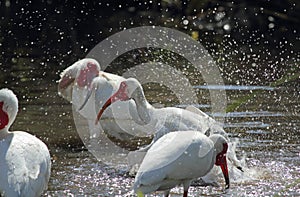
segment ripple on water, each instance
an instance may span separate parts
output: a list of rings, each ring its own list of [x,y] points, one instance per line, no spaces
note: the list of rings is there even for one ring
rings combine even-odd
[[[218,90],[241,90],[245,91],[256,90],[261,90],[272,91],[276,89],[276,88],[268,86],[254,86],[246,85],[248,86],[238,85],[197,85],[192,87],[196,89],[201,89]]]
[[[270,124],[259,121],[244,121],[246,122],[230,123],[226,124],[225,123],[224,128],[242,128],[240,127],[249,128],[266,128],[271,126]]]

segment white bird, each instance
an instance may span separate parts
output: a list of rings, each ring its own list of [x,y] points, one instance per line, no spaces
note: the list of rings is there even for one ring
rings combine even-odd
[[[109,73],[101,71],[100,65],[95,59],[89,58],[85,58],[78,61],[73,64],[64,70],[60,75],[61,78],[58,82],[58,91],[61,96],[70,102],[74,104],[79,108],[83,103],[77,103],[73,101],[73,91],[76,87],[77,89],[75,93],[77,98],[79,97],[83,102],[87,93],[87,90],[91,90],[91,85],[94,78],[99,77],[106,80],[109,84],[106,83],[104,87],[100,87],[102,91],[108,91],[105,89],[117,89],[121,81],[126,80],[123,77]]]
[[[205,175],[211,170],[214,164],[221,167],[226,183],[226,189],[229,189],[229,178],[226,157],[228,146],[226,139],[221,134],[214,134],[209,137],[197,131],[175,131],[167,134],[163,136],[154,143],[148,151],[135,177],[134,190],[140,197],[140,194],[147,194],[156,191],[165,191],[165,196],[168,196],[171,188],[183,183],[184,191],[183,197],[187,197],[190,184],[192,180]]]
[[[104,102],[114,93],[116,92],[121,82],[125,80],[125,78],[109,73],[101,71],[100,64],[95,60],[90,58],[86,58],[76,62],[61,73],[61,78],[58,85],[58,91],[61,96],[71,102],[75,108],[76,111],[87,121],[91,138],[99,138],[99,133],[103,129],[108,137],[114,142],[121,146],[131,149],[136,149],[137,144],[149,143],[149,137],[145,137],[137,138],[128,131],[132,129],[130,122],[134,122],[128,112],[121,110],[129,107],[134,108],[135,106],[134,101],[128,101],[115,104],[116,108],[118,108],[122,111],[116,115],[109,109],[103,114],[103,118],[100,122],[100,125],[95,125],[96,115],[96,110],[101,107]],[[142,133],[142,128],[135,128],[134,133]],[[137,114],[136,110],[132,108],[131,113]],[[117,124],[121,121],[124,125]]]
[[[155,134],[154,142],[159,138],[165,134],[173,131],[194,130],[200,131],[204,133],[209,130],[210,133],[219,133],[225,136],[227,136],[226,132],[223,129],[216,121],[198,109],[198,113],[193,112],[194,108],[190,107],[188,109],[183,109],[174,107],[156,108],[152,107],[147,101],[144,94],[141,84],[137,80],[133,78],[128,78],[120,83],[118,91],[109,98],[102,107],[97,116],[97,121],[99,120],[106,109],[112,104],[118,101],[124,101],[133,100],[136,107],[134,108],[129,108],[129,110],[136,109],[137,113],[131,112],[132,118],[136,125],[143,126],[144,130],[143,132],[146,133]],[[112,111],[119,110],[112,108]]]
[[[101,71],[99,63],[95,59],[86,58],[75,63],[62,72],[58,87],[60,94],[72,103],[75,108],[87,121],[89,126],[90,136],[100,140],[97,134],[102,128],[106,136],[117,145],[130,150],[134,150],[150,143],[153,135],[155,135],[153,142],[166,133],[181,130],[196,130],[204,132],[217,133],[227,136],[220,124],[197,108],[190,106],[185,109],[169,107],[158,109],[149,104],[145,97],[141,86],[137,80],[131,78],[126,80],[122,77],[116,75]],[[143,158],[147,149],[143,149],[143,151],[133,152],[129,156],[129,166],[139,165]],[[120,91],[125,89],[120,88],[124,85],[128,86],[126,91],[130,90],[132,94],[129,95],[125,98],[117,99],[117,94],[126,95]],[[237,166],[240,165],[235,155],[235,151],[227,157]],[[99,112],[98,117],[100,124],[95,125],[96,116],[99,109],[101,109],[101,115]],[[115,102],[121,100],[123,102]],[[232,146],[229,146],[230,150]]]
[[[9,131],[9,129],[16,117],[18,109],[18,101],[16,96],[10,89],[1,89],[0,92],[0,196],[15,197],[40,197],[44,190],[46,190],[50,175],[51,164],[50,155],[47,146],[40,140],[34,136],[22,131]]]
[[[75,63],[62,72],[58,86],[58,90],[61,95],[72,103],[77,111],[88,121],[89,128],[91,137],[97,137],[97,130],[95,127],[100,126],[111,139],[116,141],[120,141],[124,144],[131,144],[134,139],[142,138],[142,141],[135,140],[141,145],[146,144],[141,142],[152,137],[152,135],[156,133],[157,138],[167,132],[179,130],[196,130],[207,131],[209,127],[211,131],[225,133],[220,125],[214,120],[198,109],[190,107],[186,110],[178,108],[172,107],[157,109],[150,105],[145,98],[140,84],[136,81],[136,87],[141,90],[136,96],[135,100],[127,99],[122,102],[116,102],[110,107],[104,107],[104,103],[119,89],[121,83],[125,78],[112,74],[101,71],[99,63],[95,59],[86,58]],[[101,107],[103,110],[101,116],[100,125],[95,125],[96,113]],[[153,114],[150,120],[150,114]],[[149,140],[145,142],[150,143]],[[107,108],[104,112],[104,108]]]
[[[227,134],[217,122],[199,109],[193,107],[189,107],[186,109],[171,107],[157,109],[151,106],[149,106],[144,95],[142,87],[138,81],[132,77],[121,82],[118,91],[109,98],[102,107],[97,116],[97,120],[99,120],[106,108],[116,101],[126,101],[132,99],[136,104],[137,116],[132,116],[133,120],[137,122],[136,125],[144,126],[144,132],[153,133],[155,136],[151,143],[147,146],[137,151],[129,153],[128,158],[129,166],[132,168],[133,174],[135,169],[133,167],[140,164],[147,151],[159,138],[167,133],[177,131],[184,131],[193,130],[204,133],[208,135],[215,134],[220,134],[227,138]],[[230,166],[234,166],[237,168],[231,168],[232,174],[238,173],[235,169],[242,170],[240,163],[236,157],[235,151],[230,143],[229,150],[230,154],[228,156]],[[215,182],[215,178],[219,171],[215,171],[213,174],[209,173],[206,177],[203,177],[204,182]]]

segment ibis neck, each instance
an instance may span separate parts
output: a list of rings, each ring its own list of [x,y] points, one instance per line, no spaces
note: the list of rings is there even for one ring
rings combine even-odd
[[[136,104],[136,106],[139,118],[141,119],[144,124],[148,124],[149,123],[151,119],[150,114],[148,107],[148,103],[143,92],[141,88],[137,88],[133,93],[132,99],[133,98]]]
[[[0,130],[0,140],[3,139],[9,134],[8,127],[6,127]]]

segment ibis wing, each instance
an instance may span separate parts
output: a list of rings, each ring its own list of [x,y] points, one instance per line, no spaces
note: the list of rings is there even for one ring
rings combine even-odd
[[[1,169],[7,172],[8,181],[6,180],[8,185],[14,185],[14,191],[9,192],[17,192],[22,196],[39,196],[46,189],[50,174],[50,169],[51,165],[49,152],[45,144],[41,141],[35,137],[27,133],[14,131],[10,142],[11,146],[6,150],[6,157],[5,165],[6,169]],[[11,194],[14,196],[12,193],[8,193],[8,197]],[[1,191],[1,185],[0,188]]]
[[[211,154],[211,148],[212,144],[206,144],[207,137],[200,132],[194,131],[178,131],[169,133],[163,136],[154,143],[147,153],[139,169],[136,180],[139,180],[140,184],[147,185],[151,185],[156,184],[166,179],[171,175],[175,177],[172,178],[179,178],[182,174],[181,172],[185,173],[184,168],[188,171],[198,164],[193,162],[189,160],[195,157],[200,158],[204,157],[208,154]],[[200,149],[203,151],[201,153]]]

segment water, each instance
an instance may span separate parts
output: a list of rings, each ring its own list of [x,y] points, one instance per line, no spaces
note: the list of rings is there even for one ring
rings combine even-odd
[[[224,3],[209,1],[197,5],[165,2],[158,6],[156,1],[144,3],[137,1],[107,1],[95,2],[83,1],[81,5],[74,1],[67,1],[62,4],[52,0],[38,2],[28,1],[7,1],[0,2],[1,17],[0,40],[0,87],[10,87],[17,95],[19,99],[20,111],[11,130],[25,130],[41,138],[50,148],[52,159],[52,171],[48,190],[44,196],[123,196],[131,190],[133,179],[123,171],[119,171],[103,164],[87,151],[77,133],[73,119],[71,104],[57,95],[57,81],[62,70],[79,58],[83,58],[96,44],[116,32],[133,27],[144,25],[152,25],[176,27],[190,34],[194,31],[201,42],[219,64],[226,87],[207,86],[197,79],[200,72],[188,68],[178,54],[170,53],[157,59],[175,66],[185,65],[181,71],[188,77],[192,78],[192,84],[198,95],[199,103],[195,106],[217,118],[224,115],[210,114],[209,89],[225,88],[228,99],[227,103],[232,106],[238,106],[226,114],[224,127],[231,137],[239,139],[237,153],[239,157],[245,156],[248,168],[243,179],[232,179],[232,185],[227,194],[223,194],[222,188],[206,187],[190,187],[190,196],[208,195],[217,196],[300,196],[300,133],[299,38],[299,21],[295,19],[300,6],[292,1],[288,3],[260,3],[256,5],[247,1]],[[157,86],[153,88],[145,88],[146,96],[149,101],[157,106],[168,106],[187,107],[183,104],[179,104],[172,94],[163,87]],[[110,72],[119,73],[131,64],[139,64],[139,57],[152,61],[152,54],[147,54],[148,49],[135,54],[129,54],[129,58],[122,56],[128,63],[116,63]],[[171,196],[181,196],[183,188],[172,189]],[[188,16],[182,18],[185,11]],[[155,196],[162,196],[159,192]]]
[[[292,85],[287,85],[275,88],[264,86],[241,86],[229,85],[225,87],[229,105],[238,98],[242,98],[256,91],[255,96],[242,103],[237,110],[227,113],[224,128],[233,139],[238,138],[237,154],[240,158],[244,156],[248,167],[242,178],[231,177],[231,189],[224,193],[221,187],[190,187],[190,196],[206,195],[211,196],[300,196],[300,147],[299,138],[300,120],[299,116],[300,96],[299,90]],[[57,72],[53,72],[48,81],[37,76],[38,86],[30,87],[26,90],[17,85],[12,87],[17,94],[20,101],[20,111],[12,130],[26,130],[40,137],[49,147],[52,158],[52,172],[48,189],[43,196],[123,196],[130,192],[134,179],[124,171],[117,170],[100,162],[90,153],[86,150],[77,134],[73,120],[71,105],[57,94],[56,81],[58,77]],[[171,191],[171,196],[181,196],[183,191],[180,186]],[[203,102],[198,107],[209,114],[210,104]],[[161,98],[148,97],[148,101],[154,100],[163,104],[165,96]],[[208,87],[200,85],[194,88],[206,92]],[[150,196],[163,196],[158,192]],[[15,70],[16,75],[23,71]],[[147,95],[154,95],[149,91]],[[159,91],[158,88],[151,91]],[[211,114],[217,117],[219,114]],[[179,105],[174,102],[174,106]]]

